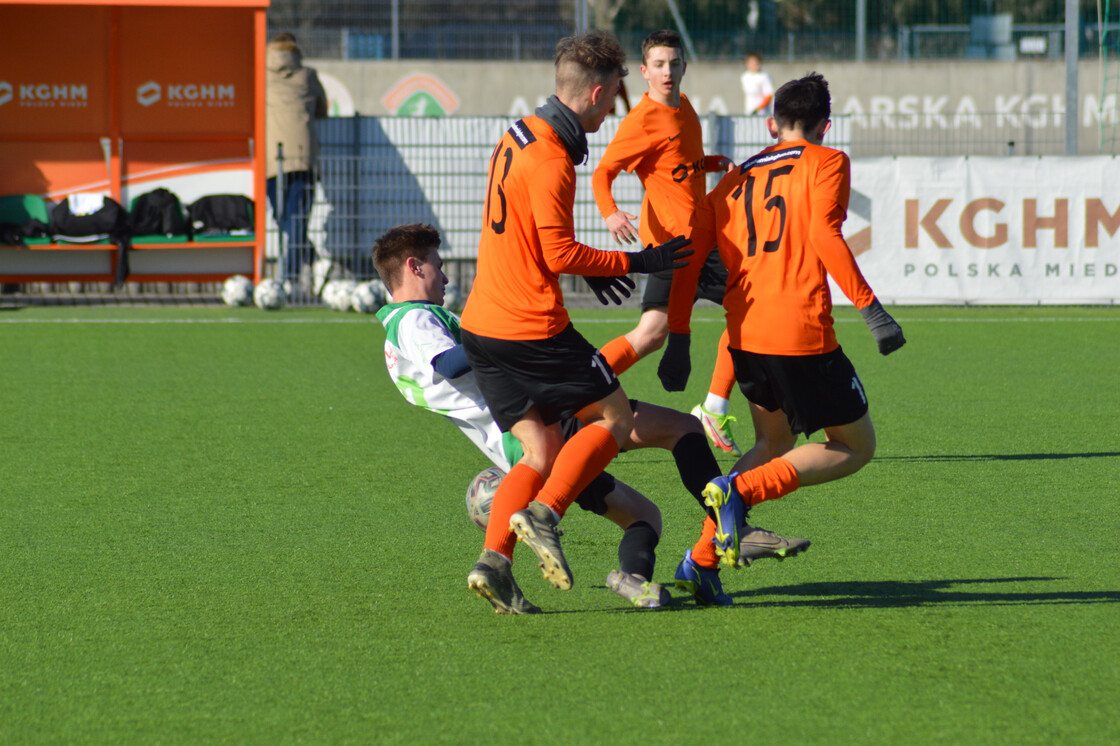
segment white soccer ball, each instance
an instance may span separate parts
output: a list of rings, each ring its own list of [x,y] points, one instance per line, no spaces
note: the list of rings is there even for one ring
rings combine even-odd
[[[386,292],[380,280],[373,280],[358,284],[351,296],[351,303],[353,310],[362,313],[376,313],[386,302]]]
[[[260,282],[253,291],[253,302],[259,308],[266,310],[273,310],[281,308],[286,303],[286,294],[282,285],[279,281],[272,279],[265,279]]]
[[[322,297],[327,306],[337,311],[349,311],[352,307],[352,295],[358,284],[353,280],[344,279],[328,281],[324,287]]]
[[[234,275],[224,282],[221,293],[221,297],[224,303],[231,307],[252,305],[253,301],[253,285],[250,279],[243,275]]]
[[[505,475],[504,471],[494,465],[478,473],[471,481],[466,491],[465,500],[468,517],[481,529],[485,531],[487,527],[493,496]]]
[[[462,292],[458,286],[450,282],[445,288],[445,297],[443,307],[453,313],[460,313],[464,304],[464,297]]]

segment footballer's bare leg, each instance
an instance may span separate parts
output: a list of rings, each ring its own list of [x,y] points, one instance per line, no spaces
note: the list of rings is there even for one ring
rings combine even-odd
[[[803,486],[829,482],[855,473],[871,460],[876,448],[876,438],[869,412],[856,421],[845,425],[824,428],[827,438],[825,443],[806,443],[785,454],[784,458],[791,463],[797,472],[799,482]]]

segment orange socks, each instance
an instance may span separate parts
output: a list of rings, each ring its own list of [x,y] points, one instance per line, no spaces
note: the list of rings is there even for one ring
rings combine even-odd
[[[539,473],[530,467],[520,463],[514,465],[503,479],[492,499],[490,516],[485,536],[484,547],[500,553],[511,559],[516,543],[516,536],[509,528],[510,520],[513,514],[525,508],[541,489],[544,481]]]
[[[620,376],[640,359],[637,353],[624,335],[612,340],[602,347],[600,351],[613,370],[616,376]]]
[[[796,470],[790,462],[778,456],[767,463],[743,473],[736,478],[735,485],[745,502],[752,507],[763,501],[780,498],[799,488],[799,480]]]
[[[705,517],[700,538],[691,551],[691,556],[694,563],[701,567],[709,569],[719,569],[719,560],[713,541],[717,526],[713,519],[709,517]]]
[[[582,428],[564,444],[554,463],[551,474],[536,499],[552,508],[561,517],[584,489],[617,455],[619,448],[610,430],[593,424]]]
[[[729,350],[729,334],[725,328],[719,341],[716,361],[710,385],[709,392],[724,399],[730,399],[732,390],[736,382],[733,362]]]

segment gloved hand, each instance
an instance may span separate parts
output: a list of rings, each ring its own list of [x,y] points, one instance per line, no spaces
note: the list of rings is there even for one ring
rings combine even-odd
[[[868,306],[859,310],[874,338],[882,355],[886,355],[902,347],[906,341],[901,328],[897,323],[883,308],[879,301],[875,300]]]
[[[585,276],[584,279],[593,291],[601,304],[608,305],[612,302],[616,305],[621,305],[622,301],[618,294],[626,298],[630,297],[631,290],[635,288],[635,282],[626,275],[611,277]]]
[[[663,386],[666,391],[683,391],[687,384],[691,370],[690,355],[690,335],[670,332],[667,340],[666,347],[658,366],[658,376]]]
[[[649,245],[640,252],[630,253],[630,271],[638,273],[652,273],[667,269],[679,269],[687,265],[686,259],[694,253],[692,249],[684,250],[692,241],[682,236],[678,236],[658,246]]]

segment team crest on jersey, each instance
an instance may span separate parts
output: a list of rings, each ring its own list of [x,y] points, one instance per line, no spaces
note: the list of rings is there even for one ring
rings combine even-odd
[[[743,175],[753,167],[758,166],[767,165],[785,160],[798,160],[806,149],[802,146],[768,153],[761,153],[753,156],[741,164],[739,171]]]
[[[508,132],[518,145],[521,150],[536,141],[535,137],[526,125],[523,120],[518,120],[509,128]]]

